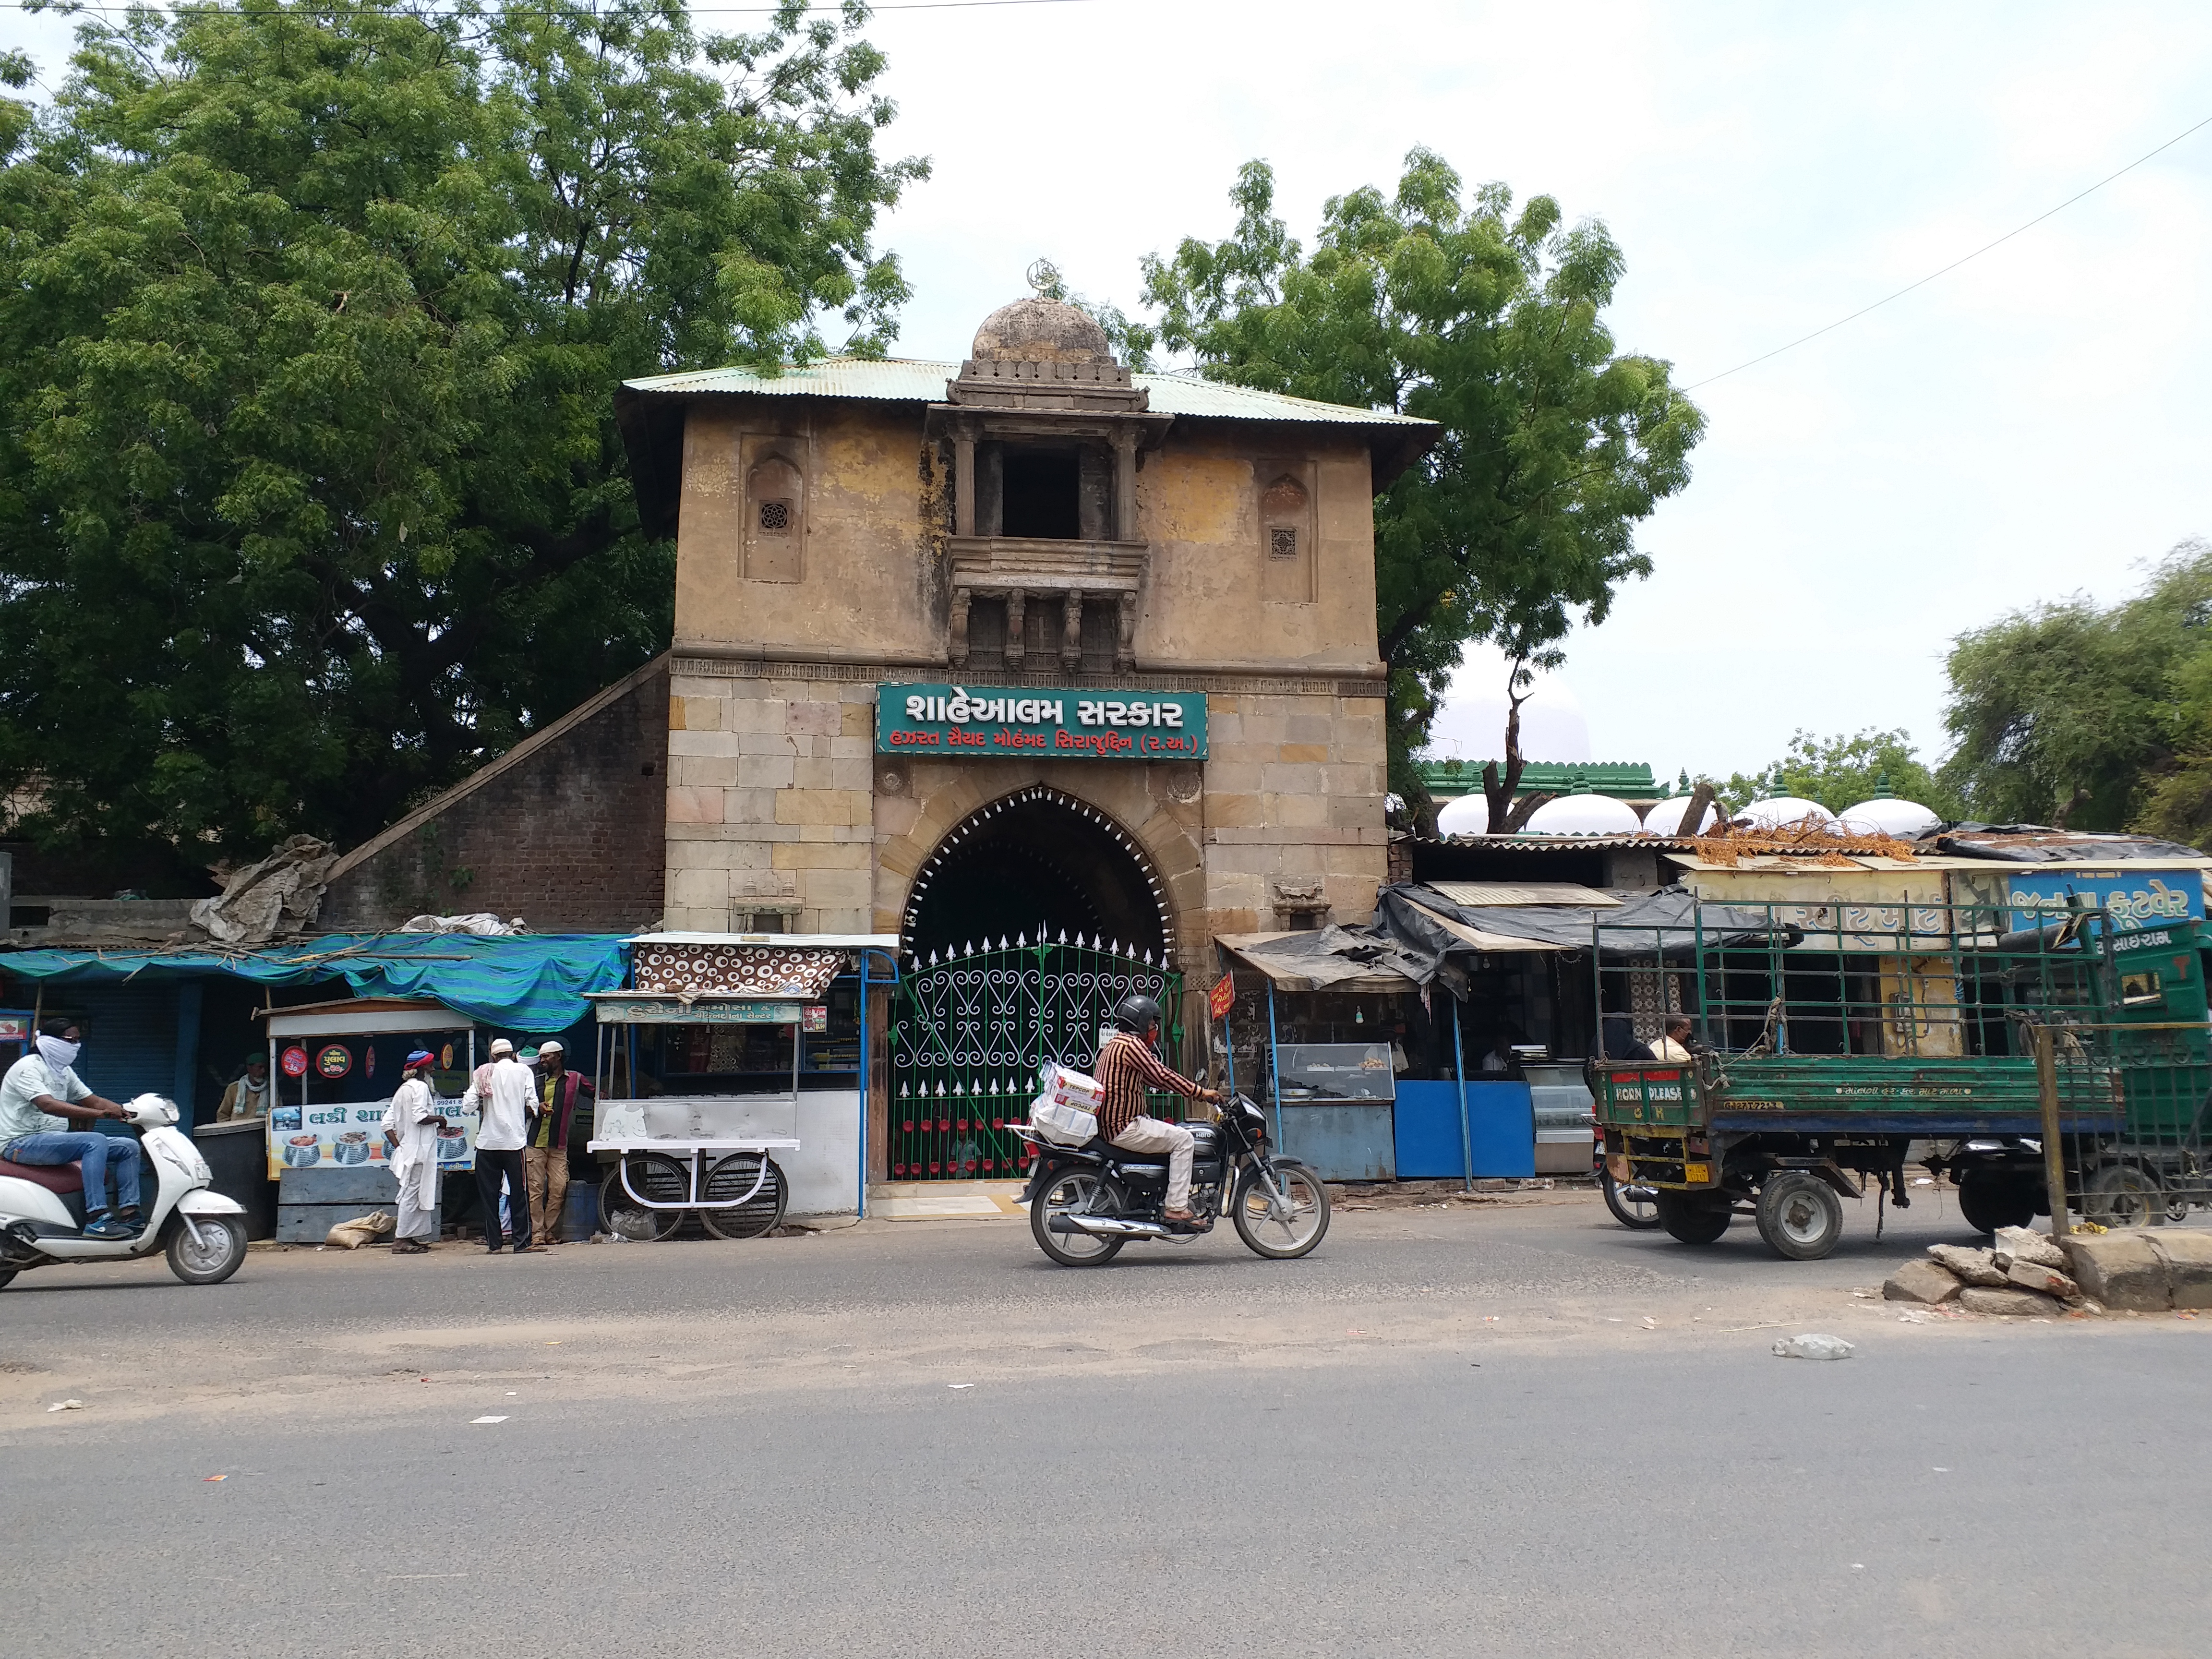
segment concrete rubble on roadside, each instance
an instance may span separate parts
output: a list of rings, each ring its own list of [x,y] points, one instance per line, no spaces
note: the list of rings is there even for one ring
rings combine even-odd
[[[2069,1312],[2192,1310],[2212,1308],[2212,1232],[2172,1228],[2076,1234],[2057,1242],[2031,1229],[2001,1229],[1988,1249],[1937,1243],[1929,1247],[1928,1258],[1904,1263],[1882,1286],[1885,1300],[1932,1305],[1955,1302],[1964,1311],[2003,1316],[2047,1316]]]

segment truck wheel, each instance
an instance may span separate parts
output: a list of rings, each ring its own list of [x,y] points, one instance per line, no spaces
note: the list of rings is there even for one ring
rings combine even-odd
[[[2033,1185],[2014,1179],[1990,1176],[1970,1176],[1959,1184],[1960,1212],[1969,1225],[1986,1235],[2007,1226],[2032,1226],[2036,1217]]]
[[[1838,1196],[1824,1181],[1798,1170],[1782,1173],[1761,1185],[1755,1216],[1759,1231],[1770,1248],[1786,1259],[1802,1261],[1820,1260],[1832,1253],[1840,1237],[1844,1217]]]
[[[1696,1245],[1712,1244],[1726,1232],[1732,1219],[1731,1205],[1725,1196],[1705,1198],[1662,1188],[1656,1192],[1656,1212],[1662,1226],[1678,1242]]]
[[[2133,1164],[2110,1164],[2096,1172],[2090,1179],[2083,1207],[2086,1218],[2105,1227],[2139,1228],[2154,1225],[2165,1219],[2167,1202],[2155,1176]]]

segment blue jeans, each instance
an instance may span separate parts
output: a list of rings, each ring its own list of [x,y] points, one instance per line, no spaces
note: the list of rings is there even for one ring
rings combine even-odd
[[[109,1169],[112,1164],[116,1208],[135,1208],[139,1203],[141,1146],[136,1139],[92,1133],[42,1133],[22,1136],[0,1148],[0,1156],[18,1163],[43,1166],[81,1163],[85,1203],[88,1212],[104,1209]]]

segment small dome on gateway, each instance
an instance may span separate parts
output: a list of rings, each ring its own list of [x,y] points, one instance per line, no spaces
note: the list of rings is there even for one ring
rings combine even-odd
[[[974,338],[970,357],[978,362],[1048,362],[1068,363],[1115,362],[1111,344],[1101,325],[1078,307],[1063,301],[1035,296],[1013,301],[996,310],[985,319]]]

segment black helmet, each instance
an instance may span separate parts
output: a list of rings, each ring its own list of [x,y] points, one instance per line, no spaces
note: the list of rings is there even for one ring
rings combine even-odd
[[[1152,997],[1140,994],[1133,994],[1121,1000],[1115,1010],[1112,1021],[1122,1030],[1141,1036],[1153,1027],[1162,1024],[1163,1018],[1160,1005]]]

